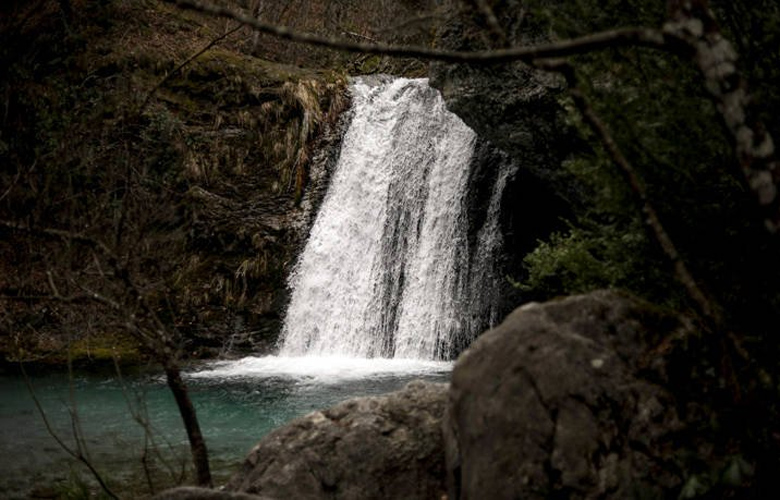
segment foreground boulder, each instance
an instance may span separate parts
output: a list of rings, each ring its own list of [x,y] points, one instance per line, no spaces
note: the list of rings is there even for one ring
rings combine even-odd
[[[482,335],[459,359],[454,369],[445,424],[445,441],[450,499],[573,498],[667,498],[680,490],[683,481],[671,455],[675,442],[675,433],[682,428],[672,396],[664,388],[648,380],[663,378],[663,367],[657,356],[646,356],[650,343],[682,328],[680,323],[639,300],[611,292],[602,291],[543,304],[529,304],[514,311],[500,326]]]
[[[314,412],[270,433],[251,451],[242,468],[228,483],[226,490],[283,499],[440,499],[446,490],[441,424],[446,402],[447,384],[412,382],[400,391],[377,397],[356,398],[322,411]]]

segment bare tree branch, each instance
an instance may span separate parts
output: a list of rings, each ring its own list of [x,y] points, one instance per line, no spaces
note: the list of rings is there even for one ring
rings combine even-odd
[[[124,378],[118,358],[114,354],[113,358],[114,368],[125,403],[132,417],[144,431],[144,447],[141,458],[141,463],[148,488],[151,495],[155,494],[156,490],[152,476],[150,459],[156,457],[178,485],[182,482],[183,476],[182,472],[177,473],[173,467],[163,455],[154,435],[159,434],[168,449],[173,450],[173,446],[168,439],[153,426],[149,418],[148,410],[144,398],[136,394],[135,405],[130,395],[130,390]]]
[[[167,3],[172,3],[184,9],[193,10],[220,17],[231,19],[258,31],[291,41],[343,51],[375,54],[399,57],[408,57],[454,63],[491,64],[518,61],[530,62],[536,59],[563,57],[590,52],[596,50],[624,46],[643,46],[666,50],[680,45],[675,34],[647,28],[631,28],[612,30],[563,41],[529,47],[516,47],[501,49],[469,52],[441,50],[417,46],[399,46],[381,43],[366,43],[296,31],[290,28],[265,22],[229,8],[194,0],[161,0]]]
[[[17,184],[20,178],[22,173],[21,168],[17,173],[14,179],[3,194],[0,197],[0,201],[1,201],[8,196]],[[35,168],[37,163],[37,157],[28,170],[28,174],[32,172]]]
[[[96,293],[81,294],[65,296],[59,295],[20,295],[0,290],[0,300],[13,301],[26,303],[47,302],[57,302],[71,304],[83,304],[92,302],[101,304],[107,306],[112,309],[118,311],[122,307],[116,302],[100,295]]]
[[[737,55],[731,44],[720,33],[714,19],[704,0],[669,0],[670,21],[660,30],[645,28],[630,28],[605,31],[567,40],[534,46],[470,52],[440,50],[413,46],[397,46],[380,43],[364,43],[300,32],[258,20],[228,8],[194,0],[162,0],[180,7],[234,20],[261,32],[292,41],[339,50],[455,63],[488,64],[516,61],[531,63],[538,59],[555,59],[610,48],[625,46],[642,46],[665,51],[680,56],[692,58],[704,78],[704,82],[734,142],[737,158],[748,187],[754,194],[763,213],[766,227],[772,233],[780,232],[780,171],[772,137],[762,124],[751,120],[748,110],[748,97],[745,80],[736,69]],[[492,29],[500,28],[493,12],[484,1],[475,0]]]
[[[139,287],[134,281],[130,272],[121,262],[118,256],[103,242],[84,234],[53,228],[34,228],[10,221],[0,220],[0,227],[80,243],[101,253],[113,269],[115,277],[122,285],[133,303],[140,307],[147,319],[151,321],[151,325],[143,325],[134,312],[136,306],[126,307],[119,304],[119,313],[125,316],[125,327],[130,334],[143,342],[148,350],[155,355],[164,369],[168,386],[173,394],[187,433],[194,465],[196,470],[197,481],[200,486],[212,487],[212,482],[206,445],[197,418],[195,409],[190,399],[178,365],[176,361],[176,345],[173,336]],[[111,303],[97,294],[85,295],[95,301]]]
[[[491,6],[484,0],[475,0],[475,2],[490,29],[498,39],[502,47],[505,47],[509,45],[507,36],[500,24]]]
[[[350,31],[342,31],[341,34],[343,35],[347,35],[355,38],[367,40],[370,42],[375,43],[379,41],[374,38]]]
[[[54,431],[40,402],[36,395],[29,377],[23,364],[24,363],[20,363],[20,368],[28,391],[41,417],[48,434],[55,440],[62,450],[78,461],[85,465],[107,495],[115,500],[119,498],[108,486],[91,461],[82,453],[79,444],[79,437],[75,436],[77,444],[77,450],[74,450],[63,441],[58,434]]]

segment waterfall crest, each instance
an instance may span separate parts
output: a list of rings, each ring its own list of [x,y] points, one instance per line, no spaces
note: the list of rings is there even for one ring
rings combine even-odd
[[[305,248],[290,278],[291,298],[282,332],[281,356],[311,355],[424,359],[449,359],[454,353],[454,339],[472,331],[475,316],[484,315],[485,307],[475,297],[493,298],[491,293],[471,293],[472,287],[495,287],[490,283],[473,283],[477,280],[496,279],[485,268],[484,260],[493,258],[500,238],[498,234],[496,189],[501,190],[507,178],[500,176],[491,199],[488,217],[477,239],[479,248],[469,250],[467,196],[471,163],[477,136],[458,117],[447,111],[442,97],[422,79],[388,79],[356,79],[351,86],[354,116],[345,134],[339,160]],[[471,263],[470,254],[479,259]]]

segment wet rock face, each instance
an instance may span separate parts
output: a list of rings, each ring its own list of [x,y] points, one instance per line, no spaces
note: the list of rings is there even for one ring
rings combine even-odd
[[[564,90],[562,81],[552,74],[533,70],[521,63],[503,63],[493,65],[432,63],[429,68],[430,85],[441,91],[449,110],[457,115],[482,138],[509,155],[521,168],[508,182],[502,206],[501,221],[507,247],[513,249],[507,264],[509,275],[522,276],[522,257],[534,249],[540,240],[546,239],[551,232],[562,228],[561,219],[570,218],[582,202],[581,189],[561,167],[561,163],[578,144],[575,134],[565,125],[563,109],[557,98]],[[526,15],[522,5],[518,1],[491,2],[502,31],[502,39],[481,21],[484,17],[475,10],[463,9],[463,2],[452,0],[444,2],[450,11],[438,32],[437,47],[451,50],[470,51],[535,44],[544,41],[546,31],[534,25],[533,17]]]
[[[447,384],[412,382],[400,391],[383,396],[352,399],[326,410],[314,412],[270,433],[252,450],[241,470],[228,483],[226,490],[278,498],[315,499],[323,498],[338,499],[421,499],[440,498],[444,493],[444,462],[441,421],[445,406]]]
[[[444,425],[450,499],[506,498],[659,498],[680,489],[682,479],[674,471],[668,449],[673,448],[675,433],[682,428],[672,396],[662,386],[649,381],[663,378],[661,361],[645,355],[649,339],[681,328],[675,319],[662,316],[640,301],[611,292],[597,292],[542,304],[530,304],[517,309],[500,326],[482,335],[458,361],[453,372],[449,403]]]
[[[431,85],[440,90],[450,110],[459,116],[481,137],[489,141],[522,163],[522,167],[541,179],[556,180],[560,175],[557,168],[571,146],[562,118],[562,109],[555,97],[563,91],[563,82],[553,74],[534,70],[524,64],[511,62],[491,65],[433,63],[429,69]],[[501,29],[500,36],[480,22],[484,17],[477,11],[463,11],[461,2],[449,1],[451,13],[439,31],[437,45],[445,49],[469,51],[538,44],[545,41],[545,31],[533,24],[533,16],[524,15],[525,11],[518,1],[497,2],[493,9]],[[569,196],[566,186],[560,186],[558,195]]]

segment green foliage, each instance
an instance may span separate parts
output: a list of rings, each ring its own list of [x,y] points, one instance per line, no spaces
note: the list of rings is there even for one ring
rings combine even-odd
[[[689,437],[682,436],[675,453],[686,476],[678,498],[745,498],[776,490],[777,450],[771,436],[778,427],[780,356],[775,326],[780,319],[780,269],[778,236],[768,235],[763,226],[718,112],[708,97],[701,77],[687,58],[647,50],[622,48],[573,57],[587,99],[640,179],[662,223],[696,282],[723,310],[724,322],[712,331],[674,341],[666,353],[652,352],[662,358],[672,376],[664,382],[687,405],[705,403],[705,409],[680,414],[692,424]],[[568,113],[568,124],[583,141],[563,166],[580,189],[577,210],[566,231],[553,235],[523,259],[527,270],[519,286],[536,298],[609,287],[625,288],[684,314],[697,310],[674,275],[672,260],[661,252],[651,232],[644,225],[641,199],[631,191],[601,144],[583,124],[571,102],[561,102]],[[780,4],[768,0],[733,2],[712,0],[722,31],[740,54],[739,69],[747,79],[753,104],[750,120],[765,125],[776,142],[780,136]],[[582,0],[551,6],[533,2],[537,21],[543,18],[552,39],[559,39],[622,26],[661,27],[664,21],[663,2],[611,1],[604,3]]]
[[[683,258],[700,284],[711,291],[733,316],[739,316],[757,299],[775,304],[778,296],[777,286],[759,286],[758,268],[780,277],[780,271],[768,254],[762,254],[764,233],[752,211],[753,202],[743,185],[737,161],[720,122],[719,114],[707,97],[701,78],[686,59],[645,49],[621,49],[580,56],[573,59],[585,88],[588,101],[603,121],[640,178],[656,211]],[[601,145],[582,122],[571,102],[562,102],[568,113],[568,125],[577,131],[587,146],[573,152],[565,167],[576,185],[581,187],[582,202],[568,234],[558,234],[526,259],[530,280],[523,284],[541,295],[558,294],[604,286],[622,286],[651,299],[675,305],[682,295],[668,259],[660,253],[657,244],[642,224],[641,201],[629,189]],[[610,1],[611,9],[585,1],[563,3],[559,8],[537,5],[537,15],[545,14],[554,39],[622,26],[661,26],[665,18],[662,6],[630,1]],[[765,110],[778,109],[780,99],[767,99]],[[759,81],[759,89],[767,88]]]
[[[572,293],[581,293],[601,288],[621,288],[631,290],[662,304],[679,306],[680,292],[670,282],[669,267],[648,236],[635,201],[627,187],[608,160],[599,154],[582,155],[564,162],[564,167],[587,195],[592,205],[584,209],[574,221],[570,222],[568,231],[555,233],[524,258],[528,276],[519,284],[520,288],[537,296],[548,297]],[[576,116],[571,123],[577,127]]]
[[[584,293],[595,289],[627,286],[629,277],[637,266],[636,257],[637,248],[643,249],[645,242],[644,233],[631,233],[619,231],[613,226],[598,226],[593,232],[572,226],[568,233],[554,233],[547,242],[543,242],[531,253],[524,258],[524,263],[528,266],[529,276],[520,286],[523,290],[541,292],[547,296],[568,293]]]

